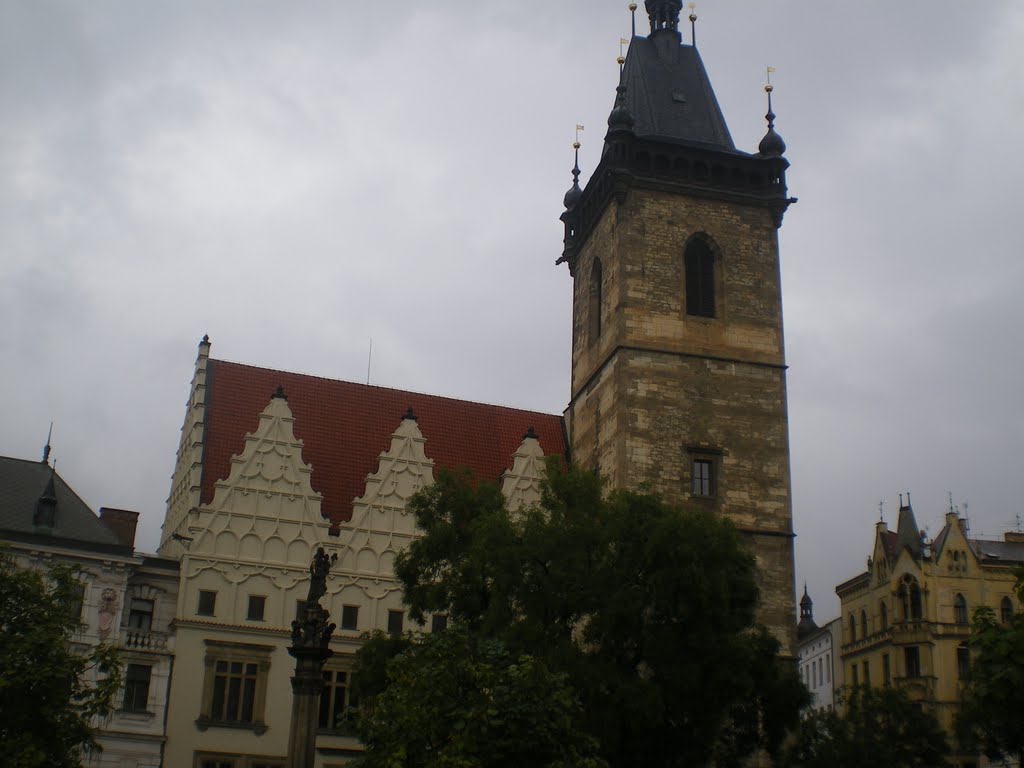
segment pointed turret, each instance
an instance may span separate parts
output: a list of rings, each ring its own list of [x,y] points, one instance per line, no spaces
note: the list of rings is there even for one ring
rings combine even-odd
[[[573,146],[575,155],[574,160],[574,166],[572,170],[573,181],[572,185],[563,198],[563,203],[566,210],[572,210],[575,206],[582,194],[582,190],[579,184],[579,177],[581,172],[579,166],[579,149],[581,145],[579,141],[574,141]]]
[[[775,131],[774,122],[776,116],[772,108],[772,98],[773,86],[769,83],[764,87],[768,97],[768,110],[765,116],[768,124],[768,128],[766,133],[759,145],[759,155],[766,157],[781,157],[784,153],[786,149],[786,144],[780,135]]]
[[[800,601],[800,617],[797,629],[798,639],[805,637],[818,629],[813,617],[813,602],[809,595],[806,583],[805,583],[803,596]]]
[[[910,500],[910,496],[908,492],[906,504],[903,504],[902,493],[900,497],[901,502],[898,516],[897,535],[897,551],[901,551],[905,546],[916,560],[921,558],[921,536]]]

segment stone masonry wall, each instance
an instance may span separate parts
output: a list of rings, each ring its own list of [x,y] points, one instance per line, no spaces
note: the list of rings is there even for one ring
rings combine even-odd
[[[758,562],[762,597],[760,619],[774,630],[786,654],[793,653],[794,591],[788,429],[777,237],[769,212],[764,208],[633,188],[622,203],[612,202],[580,253],[574,284],[573,395],[568,412],[574,461],[598,469],[617,487],[648,488],[674,502],[705,505],[731,518],[744,533]],[[686,315],[683,251],[693,235],[706,237],[716,255],[716,315],[713,319]],[[601,338],[593,340],[588,336],[591,263],[597,254],[602,260],[604,311]],[[716,461],[714,498],[691,498],[691,466],[695,453]]]

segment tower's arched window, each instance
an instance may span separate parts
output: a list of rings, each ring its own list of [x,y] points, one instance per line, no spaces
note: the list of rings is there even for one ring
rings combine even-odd
[[[715,289],[715,258],[710,246],[704,239],[698,237],[691,240],[687,246],[684,255],[686,311],[688,315],[712,318],[716,316]]]
[[[868,622],[867,618],[866,611],[862,610],[860,616],[861,629],[861,633],[862,639],[867,637],[868,633]]]
[[[919,587],[915,581],[910,587],[910,615],[912,620],[920,620],[923,616],[921,592]]]
[[[954,600],[954,622],[959,625],[966,625],[968,622],[968,612],[966,600],[963,595],[958,593]]]
[[[849,617],[850,639],[851,642],[856,641],[857,637],[856,617],[852,612]]]
[[[888,629],[888,624],[887,607],[884,599],[880,604],[880,627],[883,632]]]
[[[602,326],[602,267],[599,259],[595,257],[592,266],[590,278],[588,311],[589,319],[589,342],[594,345],[600,337]]]
[[[1001,599],[1000,610],[1000,616],[1001,620],[1004,624],[1011,621],[1013,614],[1013,608],[1012,603],[1009,597],[1005,597]]]

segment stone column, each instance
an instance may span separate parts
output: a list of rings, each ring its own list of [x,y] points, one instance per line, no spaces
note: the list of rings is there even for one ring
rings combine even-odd
[[[326,593],[326,578],[330,567],[337,559],[336,554],[329,557],[319,547],[310,567],[310,588],[301,616],[292,623],[292,644],[288,651],[296,660],[295,674],[292,678],[293,701],[288,750],[288,768],[314,768],[315,748],[320,695],[323,687],[322,670],[324,662],[333,654],[328,645],[336,625],[329,623],[329,612],[320,606],[319,599]]]

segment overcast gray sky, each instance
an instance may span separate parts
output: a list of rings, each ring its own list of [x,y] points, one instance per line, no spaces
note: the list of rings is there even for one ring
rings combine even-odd
[[[570,278],[554,261],[561,251],[560,202],[570,178],[572,126],[582,122],[584,179],[596,164],[617,78],[618,39],[630,31],[625,1],[358,3],[348,0],[0,1],[0,326],[1,394],[8,408],[0,434],[0,454],[38,458],[51,419],[58,470],[94,508],[116,505],[141,511],[140,547],[156,547],[198,339],[208,332],[215,357],[338,378],[364,381],[371,338],[375,384],[561,413],[569,396]],[[829,3],[791,0],[710,0],[699,4],[698,43],[737,146],[752,152],[764,130],[764,69],[775,66],[777,128],[789,144],[790,192],[800,198],[781,230],[798,582],[808,581],[819,621],[836,614],[834,585],[860,572],[870,549],[880,499],[893,525],[899,491],[911,490],[920,524],[936,534],[949,501],[968,502],[973,533],[1000,535],[1022,510],[1022,327],[1021,127],[1024,123],[1024,5],[1014,0]]]

